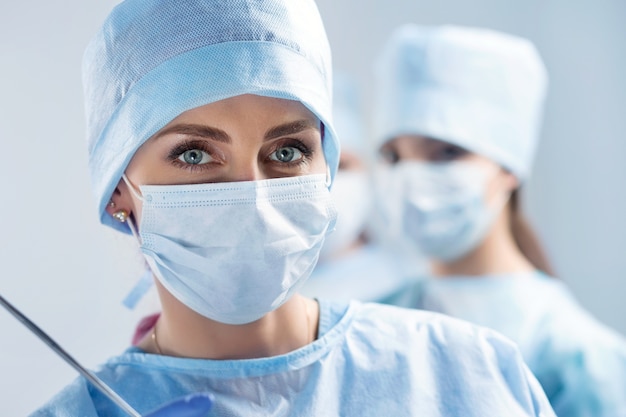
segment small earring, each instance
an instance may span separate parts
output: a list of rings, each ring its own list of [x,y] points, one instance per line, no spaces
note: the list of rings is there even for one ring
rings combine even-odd
[[[116,219],[116,220],[122,223],[125,223],[127,220],[129,215],[127,211],[122,209],[122,210],[117,211],[111,215]]]
[[[115,208],[116,204],[111,200],[110,199],[108,206],[111,208]]]

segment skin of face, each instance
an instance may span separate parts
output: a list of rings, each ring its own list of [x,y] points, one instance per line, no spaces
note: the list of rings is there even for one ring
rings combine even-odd
[[[138,193],[140,185],[171,185],[247,181],[326,173],[326,163],[323,153],[319,119],[301,103],[294,101],[247,94],[229,98],[184,112],[165,126],[138,149],[126,169],[127,177]],[[121,180],[113,196],[115,207],[110,212],[123,208],[136,219],[141,219],[141,201],[130,193],[126,184]]]

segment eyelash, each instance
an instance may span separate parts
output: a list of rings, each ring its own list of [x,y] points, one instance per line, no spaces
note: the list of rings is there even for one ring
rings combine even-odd
[[[296,139],[287,139],[276,144],[268,154],[266,158],[269,162],[277,164],[282,167],[293,167],[309,163],[312,158],[314,151],[304,143],[300,140]],[[292,147],[297,149],[301,152],[303,156],[301,159],[290,162],[284,162],[274,161],[269,157],[280,148],[284,148],[286,147]]]
[[[211,147],[204,141],[200,140],[187,140],[180,143],[171,150],[168,155],[167,158],[173,165],[193,171],[206,169],[209,166],[213,164],[213,161],[205,164],[200,164],[194,165],[185,163],[179,160],[179,157],[185,152],[191,150],[200,150],[205,152],[210,155],[213,159],[217,159],[212,151]]]
[[[451,161],[459,159],[468,154],[463,148],[452,145],[447,145],[438,150],[434,152],[433,159],[441,161]]]
[[[274,145],[266,157],[267,162],[283,167],[289,168],[307,164],[311,161],[314,151],[308,146],[300,140],[296,139],[286,139]],[[209,168],[214,162],[203,164],[194,165],[185,163],[178,159],[184,152],[197,149],[206,152],[214,159],[220,160],[215,155],[214,151],[204,140],[185,140],[170,150],[167,159],[175,166],[192,171],[201,170]],[[303,158],[290,162],[280,162],[271,160],[270,156],[279,149],[284,147],[292,147],[298,149],[302,154]]]
[[[390,164],[392,165],[398,163],[400,159],[398,156],[397,152],[395,150],[385,149],[386,150],[382,150],[379,154],[379,157],[382,162],[386,164]]]

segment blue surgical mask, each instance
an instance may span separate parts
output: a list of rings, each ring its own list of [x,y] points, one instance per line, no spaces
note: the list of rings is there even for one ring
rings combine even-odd
[[[508,199],[508,194],[503,194],[490,204],[486,204],[486,194],[487,184],[495,172],[491,169],[478,164],[462,162],[437,163],[403,162],[394,167],[391,177],[395,185],[389,189],[395,189],[401,194],[396,200],[400,207],[397,212],[401,217],[399,224],[406,239],[412,243],[425,255],[441,261],[448,262],[459,259],[475,248],[484,240],[494,221]]]
[[[124,178],[132,191],[143,203],[139,235],[141,249],[151,269],[164,287],[181,302],[204,317],[226,324],[243,324],[255,321],[281,306],[308,278],[316,263],[326,234],[334,228],[336,213],[330,197],[325,174],[255,181],[182,185],[144,185],[139,187],[141,194]]]

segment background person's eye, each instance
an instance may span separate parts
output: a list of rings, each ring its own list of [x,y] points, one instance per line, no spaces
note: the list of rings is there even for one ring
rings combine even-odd
[[[379,156],[382,162],[389,164],[396,164],[399,160],[399,155],[394,150],[388,149],[384,149],[380,151]]]
[[[178,159],[183,162],[188,164],[195,165],[204,164],[209,163],[211,159],[210,155],[206,152],[200,149],[192,149],[182,152],[178,157]]]
[[[303,158],[303,153],[298,149],[294,147],[290,146],[285,146],[279,148],[270,155],[270,159],[276,161],[286,163],[293,162],[299,160]]]
[[[433,160],[438,161],[451,161],[462,157],[467,155],[468,151],[460,147],[453,145],[443,145],[435,151],[433,156]]]

